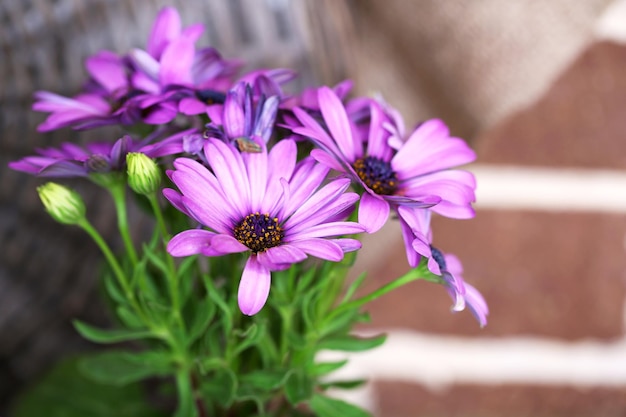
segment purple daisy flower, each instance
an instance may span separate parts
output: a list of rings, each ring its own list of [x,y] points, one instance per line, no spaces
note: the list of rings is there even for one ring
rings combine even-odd
[[[345,252],[357,250],[361,245],[358,240],[338,237],[362,232],[365,228],[354,222],[341,221],[337,217],[358,200],[358,194],[345,192],[350,184],[349,179],[338,179],[321,186],[328,172],[327,168],[317,163],[310,157],[296,163],[297,151],[295,142],[291,140],[279,141],[268,154],[264,143],[260,153],[239,152],[235,147],[217,139],[209,139],[204,150],[210,169],[198,162],[187,158],[179,158],[174,163],[175,170],[167,173],[180,192],[165,188],[164,194],[174,206],[207,228],[182,231],[168,243],[168,253],[177,257],[193,255],[218,256],[230,253],[250,253],[239,284],[238,299],[240,310],[247,315],[254,315],[265,305],[270,289],[271,271],[282,270],[311,256],[332,261],[342,261]]]
[[[426,257],[428,270],[441,278],[441,282],[445,287],[454,302],[452,311],[462,311],[467,306],[482,327],[486,324],[486,317],[488,313],[488,307],[482,295],[472,286],[464,282],[462,275],[463,270],[461,262],[455,255],[445,254],[432,245],[432,230],[430,226],[431,213],[430,209],[414,209],[400,206],[399,212],[403,235],[408,259],[411,266],[416,267],[419,263],[421,257]]]
[[[206,125],[203,133],[197,132],[184,137],[184,148],[186,152],[205,160],[203,150],[207,138],[216,138],[236,145],[241,152],[257,153],[262,151],[261,144],[266,144],[272,135],[279,102],[279,96],[272,96],[266,99],[263,95],[255,99],[252,92],[251,84],[240,83],[228,92],[224,105],[216,105],[208,107],[208,113],[211,119],[210,123]]]
[[[58,148],[49,148],[37,149],[37,155],[24,157],[20,160],[8,163],[11,169],[24,172],[43,177],[67,178],[72,177],[86,177],[93,173],[103,173],[124,170],[126,154],[130,152],[138,152],[143,153],[150,157],[154,158],[176,154],[182,152],[182,137],[188,132],[180,132],[156,143],[147,143],[147,140],[137,141],[127,135],[114,142],[97,142],[89,143],[84,147],[71,143],[64,143]]]
[[[474,200],[474,179],[471,173],[448,169],[475,160],[475,154],[462,139],[450,137],[448,129],[440,120],[429,120],[417,127],[399,149],[389,146],[390,132],[386,129],[389,119],[375,100],[370,100],[370,119],[368,135],[362,136],[350,120],[343,103],[329,87],[321,87],[318,92],[319,107],[328,131],[304,110],[295,107],[294,112],[303,127],[292,128],[294,132],[311,138],[320,148],[310,154],[320,162],[347,175],[364,188],[359,208],[359,222],[365,225],[369,233],[379,230],[387,220],[391,208],[403,207],[424,208],[435,206],[434,210],[449,217],[464,218],[473,216],[471,204]]]

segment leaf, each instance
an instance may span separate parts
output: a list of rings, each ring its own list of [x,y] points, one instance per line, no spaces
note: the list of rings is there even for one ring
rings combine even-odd
[[[214,316],[216,312],[216,305],[207,297],[195,304],[195,314],[190,324],[188,340],[188,344],[195,342],[206,330]]]
[[[366,277],[366,272],[363,272],[352,282],[346,291],[346,292],[342,301],[343,302],[349,301],[353,296],[358,288],[361,286],[364,281]]]
[[[265,391],[270,391],[278,388],[284,384],[288,375],[288,370],[259,370],[244,375],[240,377],[241,384],[248,384],[257,389]]]
[[[149,246],[145,245],[143,247],[143,252],[153,266],[154,266],[163,273],[164,276],[168,276],[169,270],[164,260],[155,253],[153,251]]]
[[[285,393],[288,400],[291,404],[295,405],[310,399],[313,394],[313,387],[314,389],[313,381],[301,370],[297,369],[290,373],[285,383]]]
[[[214,375],[208,378],[203,378],[200,388],[202,396],[220,404],[222,407],[227,408],[231,405],[235,398],[238,384],[236,375],[233,371],[227,368],[223,368],[216,371]]]
[[[317,417],[372,417],[371,414],[357,406],[347,403],[341,400],[335,399],[319,394],[315,394],[309,404],[311,408],[315,413]]]
[[[325,390],[329,388],[352,389],[357,388],[361,386],[368,381],[365,379],[356,379],[352,380],[343,380],[327,382],[320,384],[320,387]]]
[[[324,319],[320,328],[320,333],[321,337],[329,335],[336,332],[340,332],[344,333],[349,331],[357,320],[358,309],[350,309],[333,316],[328,316]]]
[[[221,311],[222,315],[222,322],[224,326],[224,330],[225,334],[229,334],[232,329],[232,325],[233,321],[232,313],[227,304],[222,297],[212,282],[211,277],[206,274],[202,274],[202,278],[209,296],[216,304]]]
[[[143,324],[137,315],[125,306],[119,306],[116,310],[118,316],[122,323],[128,327],[136,329],[140,328],[144,326]]]
[[[119,417],[163,417],[166,415],[152,408],[139,384],[131,384],[122,388],[99,384],[86,378],[79,372],[77,364],[80,358],[70,358],[58,363],[34,385],[20,395],[15,403],[14,407],[8,415],[15,417]]]
[[[109,273],[105,274],[103,279],[105,288],[112,300],[120,304],[126,304],[128,301],[122,293],[119,288],[112,274]]]
[[[115,343],[125,341],[141,339],[152,337],[156,337],[153,332],[147,329],[113,329],[109,330],[99,329],[82,322],[74,319],[73,324],[77,331],[87,340],[98,343]]]
[[[309,372],[312,376],[320,376],[328,374],[334,371],[339,369],[348,363],[348,359],[334,362],[326,362],[311,364]]]
[[[96,382],[110,385],[121,386],[153,376],[159,376],[173,373],[173,365],[167,352],[150,351],[135,353],[120,351],[109,351],[90,356],[82,359],[79,363],[79,368],[84,375]]]
[[[332,338],[324,340],[320,343],[320,349],[338,350],[345,351],[355,352],[369,350],[382,345],[385,341],[387,336],[383,334],[372,338],[361,338],[353,336],[345,336]]]
[[[248,327],[242,337],[246,338],[242,341],[237,343],[237,346],[233,353],[237,356],[248,348],[255,345],[259,343],[259,342],[266,333],[266,326],[264,322],[254,323]]]

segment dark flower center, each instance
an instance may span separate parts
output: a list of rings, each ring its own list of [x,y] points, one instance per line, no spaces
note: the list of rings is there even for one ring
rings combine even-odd
[[[218,91],[208,89],[206,90],[199,90],[195,92],[196,97],[201,101],[206,104],[223,104],[225,101],[226,95]]]
[[[267,214],[261,214],[257,212],[246,216],[234,229],[235,238],[240,242],[250,248],[253,253],[263,252],[268,249],[279,245],[284,237],[284,233],[276,217],[272,218]]]
[[[110,171],[112,167],[110,161],[106,156],[99,154],[92,154],[85,162],[86,167],[89,172],[102,173]]]
[[[396,173],[392,170],[390,162],[384,161],[378,158],[370,156],[356,160],[353,164],[353,167],[360,178],[371,190],[380,195],[389,195],[393,194],[397,187],[398,183]]]
[[[441,271],[443,271],[447,270],[447,266],[444,255],[443,254],[440,250],[432,246],[431,247],[431,251],[433,259],[436,261]]]

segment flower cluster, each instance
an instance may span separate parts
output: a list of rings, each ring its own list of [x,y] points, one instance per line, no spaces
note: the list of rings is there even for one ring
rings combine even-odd
[[[432,214],[457,219],[473,218],[476,182],[472,173],[458,168],[475,160],[475,154],[461,138],[453,138],[442,120],[426,120],[408,132],[399,112],[379,97],[351,97],[352,82],[346,80],[333,87],[313,87],[289,96],[282,89],[296,74],[288,69],[257,70],[240,74],[241,61],[223,59],[214,48],[196,48],[203,25],[182,26],[177,10],[165,7],[156,19],[145,49],[134,49],[122,56],[105,50],[86,59],[89,78],[81,93],[69,99],[50,92],[36,92],[34,109],[49,114],[38,130],[45,131],[67,127],[86,129],[106,125],[125,125],[129,134],[80,146],[72,143],[38,149],[35,154],[10,163],[12,169],[47,178],[81,177],[108,191],[114,202],[123,249],[116,254],[89,220],[86,207],[78,192],[52,182],[37,188],[47,212],[58,222],[83,228],[100,248],[109,266],[102,278],[122,329],[104,330],[76,321],[75,328],[87,339],[101,344],[146,339],[144,351],[116,351],[85,358],[80,369],[95,381],[121,385],[152,376],[172,375],[179,400],[177,415],[207,415],[207,409],[223,411],[225,415],[281,415],[304,404],[320,416],[367,415],[356,407],[322,394],[331,385],[324,376],[346,363],[316,363],[317,353],[325,348],[349,351],[370,349],[384,343],[384,336],[361,338],[351,334],[355,324],[368,318],[361,307],[394,289],[419,279],[440,283],[452,298],[452,311],[470,310],[481,327],[486,325],[489,307],[477,289],[464,281],[460,259],[433,246]],[[409,271],[363,297],[355,295],[366,275],[349,282],[347,271],[361,247],[360,235],[377,233],[389,221],[399,221]],[[138,236],[132,236],[127,215],[128,194],[155,217],[154,235],[137,246]],[[337,387],[355,387],[353,381],[339,381]]]
[[[346,100],[352,84],[346,81],[333,89],[325,87],[307,89],[300,95],[286,96],[280,86],[296,75],[290,70],[257,70],[237,77],[241,62],[225,59],[214,49],[194,46],[204,29],[200,24],[182,28],[176,9],[164,8],[155,21],[145,50],[135,48],[123,56],[105,50],[87,59],[86,67],[90,77],[82,93],[70,99],[50,92],[37,92],[33,109],[50,113],[38,130],[46,131],[68,126],[81,130],[107,124],[156,126],[144,139],[126,136],[116,141],[89,144],[84,148],[70,143],[38,150],[38,154],[9,164],[14,169],[46,177],[84,176],[124,170],[128,153],[142,153],[164,165],[174,156],[178,157],[167,174],[177,189],[166,188],[163,192],[172,205],[196,222],[195,227],[175,235],[168,245],[168,252],[177,258],[197,254],[212,257],[235,253],[248,253],[239,288],[239,303],[242,313],[253,315],[264,306],[269,293],[271,271],[282,270],[311,256],[330,261],[340,261],[346,252],[357,251],[361,245],[353,235],[377,232],[389,219],[392,211],[400,222],[409,265],[416,268],[423,259],[431,272],[440,278],[454,300],[454,311],[468,306],[482,326],[486,323],[487,307],[479,292],[462,280],[460,262],[432,246],[431,213],[462,219],[473,217],[475,181],[471,173],[455,168],[473,161],[476,155],[462,139],[452,137],[442,120],[426,120],[407,133],[397,110],[378,98],[361,97]],[[298,160],[298,148],[313,145],[310,155]],[[349,215],[358,207],[356,219]],[[339,175],[328,177],[331,170]]]

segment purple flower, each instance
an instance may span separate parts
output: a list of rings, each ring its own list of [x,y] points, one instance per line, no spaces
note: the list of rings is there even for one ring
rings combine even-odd
[[[43,177],[85,177],[93,173],[103,173],[124,170],[126,154],[130,152],[141,152],[152,158],[176,154],[182,152],[182,138],[187,132],[181,132],[155,143],[147,143],[147,141],[136,141],[126,135],[113,143],[109,142],[94,142],[82,147],[72,143],[64,143],[58,148],[49,148],[37,149],[37,155],[25,157],[18,161],[10,162],[9,167],[15,170],[24,172]]]
[[[359,208],[359,222],[365,225],[369,233],[377,231],[386,222],[391,208],[404,207],[422,208],[435,206],[433,210],[448,217],[465,218],[474,216],[471,204],[474,200],[475,181],[471,173],[447,169],[475,160],[475,154],[462,139],[450,137],[448,129],[440,120],[429,120],[419,125],[397,149],[389,144],[390,134],[387,128],[391,120],[383,111],[380,104],[374,100],[370,100],[370,118],[368,134],[363,136],[350,120],[345,108],[335,93],[329,87],[321,87],[318,92],[319,106],[328,131],[304,110],[295,107],[294,112],[302,125],[292,129],[295,133],[310,137],[320,148],[310,154],[320,162],[347,175],[364,188]]]
[[[337,216],[358,201],[358,194],[344,192],[349,186],[349,179],[338,179],[321,186],[328,172],[327,168],[317,163],[310,157],[296,163],[297,149],[294,140],[284,140],[277,143],[268,154],[264,142],[260,153],[239,152],[234,146],[217,139],[209,139],[204,150],[210,169],[198,162],[187,158],[179,158],[174,163],[175,170],[167,173],[180,191],[165,189],[164,194],[174,206],[207,228],[182,231],[168,243],[168,253],[177,257],[198,254],[213,256],[244,252],[249,254],[239,285],[238,300],[241,311],[249,316],[255,314],[265,305],[270,289],[271,271],[282,270],[311,256],[332,261],[340,261],[346,252],[360,249],[359,240],[336,237],[363,232],[363,227],[356,223],[337,220]]]
[[[399,212],[403,235],[410,266],[415,267],[419,264],[421,256],[426,258],[429,271],[436,275],[441,277],[441,282],[445,287],[454,302],[452,311],[462,311],[467,306],[483,328],[486,323],[486,317],[488,313],[488,307],[482,295],[472,286],[464,282],[462,275],[463,270],[462,265],[456,256],[449,254],[444,254],[438,249],[432,245],[432,232],[430,225],[431,211],[427,209],[414,209],[406,207],[399,207]]]

